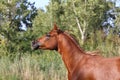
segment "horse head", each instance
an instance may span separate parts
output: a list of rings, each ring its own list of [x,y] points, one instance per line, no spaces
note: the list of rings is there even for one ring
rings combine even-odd
[[[33,50],[40,49],[54,50],[57,50],[58,47],[56,46],[58,46],[57,35],[59,35],[60,32],[62,32],[56,25],[55,23],[54,26],[54,27],[50,32],[43,36],[33,41],[32,42],[32,48]]]

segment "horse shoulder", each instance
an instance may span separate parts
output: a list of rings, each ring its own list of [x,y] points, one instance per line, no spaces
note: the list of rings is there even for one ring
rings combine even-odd
[[[94,76],[94,73],[93,73],[95,66],[96,60],[100,61],[97,59],[92,59],[96,56],[92,57],[89,57],[89,54],[88,57],[86,57],[81,61],[79,63],[75,68],[72,74],[72,80],[96,80]],[[97,55],[96,58],[98,57]],[[91,55],[90,54],[90,56],[91,56]]]

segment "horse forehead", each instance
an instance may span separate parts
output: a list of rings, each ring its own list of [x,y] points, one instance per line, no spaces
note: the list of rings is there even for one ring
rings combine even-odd
[[[37,41],[40,41],[45,39],[45,35],[37,39]]]

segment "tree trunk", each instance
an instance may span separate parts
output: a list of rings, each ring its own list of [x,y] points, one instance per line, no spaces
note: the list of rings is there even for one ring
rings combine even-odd
[[[75,5],[73,0],[73,9],[75,16],[76,22],[78,26],[79,30],[81,34],[81,41],[82,39],[81,43],[83,44],[84,43],[85,35],[85,26],[82,30],[82,28],[79,21],[78,17],[76,16],[77,14],[75,9]]]

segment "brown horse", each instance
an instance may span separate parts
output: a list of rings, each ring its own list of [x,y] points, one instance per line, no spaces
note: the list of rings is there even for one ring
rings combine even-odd
[[[75,39],[74,39],[67,33],[59,29],[58,28],[55,24],[54,27],[47,35],[46,35],[32,42],[32,48],[34,49],[55,50],[59,52],[66,67],[68,71],[68,80],[120,80],[120,57],[112,58],[105,58],[98,55],[94,55],[88,54],[80,48],[78,44],[76,43]]]

